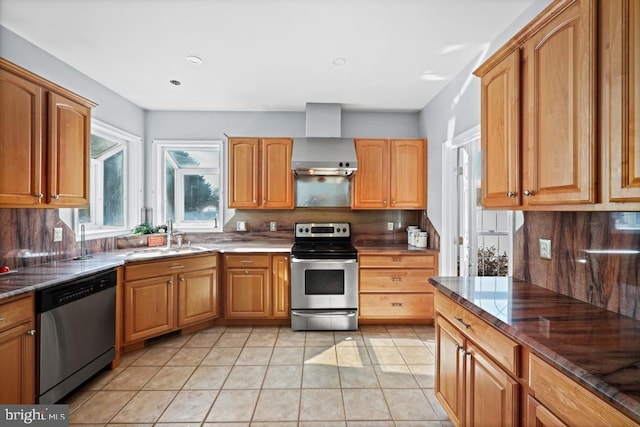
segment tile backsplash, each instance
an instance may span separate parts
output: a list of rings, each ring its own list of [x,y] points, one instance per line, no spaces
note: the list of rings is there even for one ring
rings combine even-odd
[[[640,212],[524,212],[524,225],[516,232],[514,244],[514,276],[538,285],[636,319],[640,320]],[[551,260],[540,258],[539,239],[550,239],[552,245]]]

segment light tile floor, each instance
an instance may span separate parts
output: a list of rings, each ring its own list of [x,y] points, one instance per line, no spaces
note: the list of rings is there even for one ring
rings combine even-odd
[[[364,325],[356,332],[294,332],[284,327],[214,327],[188,335],[166,338],[144,349],[123,355],[121,366],[112,371],[104,371],[68,398],[71,424],[157,426],[161,427],[182,426],[282,426],[321,427],[325,426],[374,427],[452,426],[434,395],[434,330],[432,326],[414,325]]]

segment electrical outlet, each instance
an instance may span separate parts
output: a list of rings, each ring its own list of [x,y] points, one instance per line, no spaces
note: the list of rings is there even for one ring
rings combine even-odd
[[[269,224],[269,230],[273,232],[277,231],[277,222],[275,221],[271,221]]]
[[[239,231],[246,231],[246,221],[237,221],[236,224],[236,230]]]
[[[394,222],[387,222],[387,231],[394,231]]]
[[[551,258],[551,240],[547,239],[539,239],[540,251],[540,256],[542,259],[546,259],[550,260]]]
[[[63,237],[63,229],[59,227],[55,227],[54,230],[54,235],[53,240],[54,242],[58,242],[62,241]]]

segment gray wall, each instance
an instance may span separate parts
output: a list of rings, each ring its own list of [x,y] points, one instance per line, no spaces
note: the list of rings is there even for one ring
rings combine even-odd
[[[107,123],[127,131],[137,136],[144,137],[144,110],[121,96],[58,59],[4,27],[0,25],[0,56],[22,67],[78,94],[98,104],[98,107],[93,110],[93,116]]]
[[[428,166],[428,195],[429,199],[428,210],[428,215],[435,228],[442,234],[442,207],[445,201],[444,197],[450,197],[442,194],[442,145],[456,136],[480,124],[480,79],[472,75],[473,70],[498,49],[541,11],[550,4],[552,0],[534,0],[533,4],[488,46],[485,51],[473,60],[450,81],[419,113],[420,126],[420,135],[429,139]]]

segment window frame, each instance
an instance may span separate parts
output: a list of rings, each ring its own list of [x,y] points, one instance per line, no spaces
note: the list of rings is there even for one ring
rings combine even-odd
[[[129,234],[139,219],[141,208],[143,170],[134,166],[142,163],[142,138],[95,118],[91,118],[91,134],[120,143],[108,150],[96,159],[90,159],[90,187],[89,196],[91,211],[91,223],[85,223],[85,238],[89,240]],[[102,224],[103,218],[103,207],[96,206],[103,194],[103,186],[104,160],[120,151],[124,152],[123,171],[124,192],[123,196],[124,208],[124,226],[106,226]],[[79,209],[73,209],[73,223],[76,234],[76,241],[80,241],[80,232]]]
[[[165,214],[166,209],[164,196],[166,187],[165,160],[169,150],[178,150],[182,151],[210,149],[217,146],[220,154],[220,162],[217,168],[186,168],[175,172],[174,187],[178,192],[174,194],[175,208],[175,216],[180,218],[172,218],[175,228],[187,232],[206,232],[219,233],[223,232],[225,197],[225,168],[224,145],[222,140],[152,140],[152,149],[153,189],[152,189],[154,209],[156,213],[156,225],[166,223],[168,219]],[[183,185],[177,185],[183,182],[184,175],[191,174],[186,172],[202,171],[202,169],[209,170],[219,170],[219,197],[218,216],[216,221],[195,223],[184,222],[184,202],[184,196],[180,197],[183,190]]]

